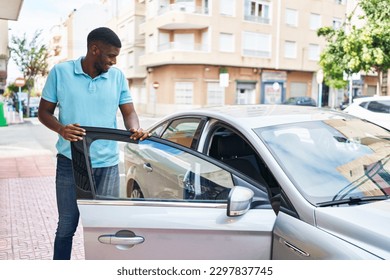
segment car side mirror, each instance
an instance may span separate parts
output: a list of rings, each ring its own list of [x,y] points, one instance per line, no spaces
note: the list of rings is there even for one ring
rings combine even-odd
[[[232,217],[236,216],[240,216],[244,214],[249,210],[254,196],[254,192],[251,190],[247,188],[239,186],[234,186],[236,187],[232,188],[229,194],[227,206],[227,216]]]

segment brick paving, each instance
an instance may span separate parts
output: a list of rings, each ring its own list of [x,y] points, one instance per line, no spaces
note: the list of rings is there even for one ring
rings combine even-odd
[[[53,245],[58,215],[56,206],[55,189],[55,151],[49,151],[39,143],[46,140],[47,135],[41,136],[38,128],[42,126],[36,118],[32,118],[21,121],[16,113],[16,116],[8,116],[8,126],[0,128],[0,256],[0,260],[52,260]],[[85,259],[83,240],[83,232],[81,222],[73,239],[72,260],[81,260]],[[142,117],[143,127],[147,127],[156,121],[156,118]],[[57,138],[53,138],[50,146],[54,147]],[[118,121],[119,125],[123,121]]]
[[[53,155],[35,155],[31,156],[0,158],[0,260],[52,260],[53,244],[57,221],[57,214],[55,192],[55,159]],[[74,239],[72,254],[72,260],[80,260],[84,259],[84,251],[83,244],[82,227],[79,226]]]

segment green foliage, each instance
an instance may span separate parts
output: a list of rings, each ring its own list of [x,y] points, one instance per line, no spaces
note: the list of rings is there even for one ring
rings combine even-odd
[[[374,70],[380,73],[388,70],[390,66],[390,9],[389,0],[360,0],[358,3],[364,12],[363,20],[366,22],[362,27],[358,28],[352,25],[350,20],[354,14],[349,15],[347,20],[341,29],[336,30],[330,27],[325,27],[318,30],[317,35],[325,38],[328,44],[322,53],[320,59],[320,64],[324,72],[325,83],[331,87],[342,88],[347,84],[343,79],[343,73],[351,74],[363,71],[367,72]]]
[[[34,85],[35,78],[39,76],[43,76],[47,75],[48,71],[48,65],[47,61],[48,55],[48,50],[44,44],[40,43],[40,39],[41,31],[36,31],[30,41],[29,41],[25,33],[22,37],[12,36],[10,49],[12,58],[15,63],[19,69],[23,74],[23,76],[26,81],[26,85],[28,89],[28,104],[29,102],[29,98]]]
[[[47,67],[48,67],[47,61],[48,55],[48,51],[45,45],[39,42],[39,38],[41,34],[41,31],[36,31],[32,38],[29,42],[25,34],[21,37],[12,36],[11,41],[12,44],[10,48],[12,58],[19,69],[23,74],[28,84],[34,81],[29,81],[39,75],[45,76],[48,71]]]
[[[15,84],[11,84],[7,86],[7,90],[12,93],[11,96],[14,92],[15,93],[19,91],[19,86],[18,88]],[[21,91],[25,91],[24,92],[28,91],[27,85],[24,85],[21,89]]]

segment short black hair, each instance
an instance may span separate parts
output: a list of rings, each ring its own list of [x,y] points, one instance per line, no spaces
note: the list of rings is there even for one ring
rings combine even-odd
[[[119,38],[116,33],[109,28],[105,27],[100,27],[93,30],[88,34],[87,39],[87,43],[89,47],[91,43],[95,41],[99,41],[113,46],[119,48],[123,47]]]

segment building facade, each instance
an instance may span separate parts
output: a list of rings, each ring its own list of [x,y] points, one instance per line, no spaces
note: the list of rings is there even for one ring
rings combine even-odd
[[[184,110],[188,108],[231,104],[282,103],[289,97],[300,96],[309,96],[318,101],[319,90],[316,74],[319,69],[319,56],[325,45],[324,39],[317,36],[316,31],[321,26],[339,26],[344,21],[346,6],[343,1],[327,0],[299,0],[295,1],[281,0],[229,0],[192,0],[184,1],[162,0],[144,1],[146,10],[145,22],[140,25],[139,33],[145,36],[145,54],[140,57],[140,64],[147,68],[147,76],[145,80],[147,96],[144,100],[146,112],[152,113],[157,107],[158,113],[163,114],[178,110]],[[323,105],[335,106],[341,98],[336,91],[336,99],[325,89],[322,94]]]
[[[63,27],[68,31],[61,38],[67,37],[66,55],[67,59],[75,57],[76,43],[85,40],[87,32],[95,26],[104,25],[116,31],[122,41],[122,47],[117,66],[126,74],[138,112],[145,114],[163,115],[179,110],[186,110],[191,108],[235,104],[275,104],[282,103],[289,97],[308,96],[325,106],[337,108],[345,96],[344,90],[329,89],[318,80],[319,57],[326,44],[325,39],[317,36],[317,29],[324,26],[341,27],[349,8],[347,0],[142,0],[135,1],[121,0],[101,0],[100,13],[96,10],[91,14],[91,8],[82,8],[72,12]],[[353,82],[354,90],[361,95],[372,95],[378,79],[374,76],[366,75]],[[103,15],[107,15],[108,20],[102,23]],[[87,16],[89,25],[85,26]]]
[[[9,21],[0,19],[0,72],[0,94],[3,94],[5,90],[6,86],[7,76],[7,67],[9,58],[8,39],[8,22]]]

